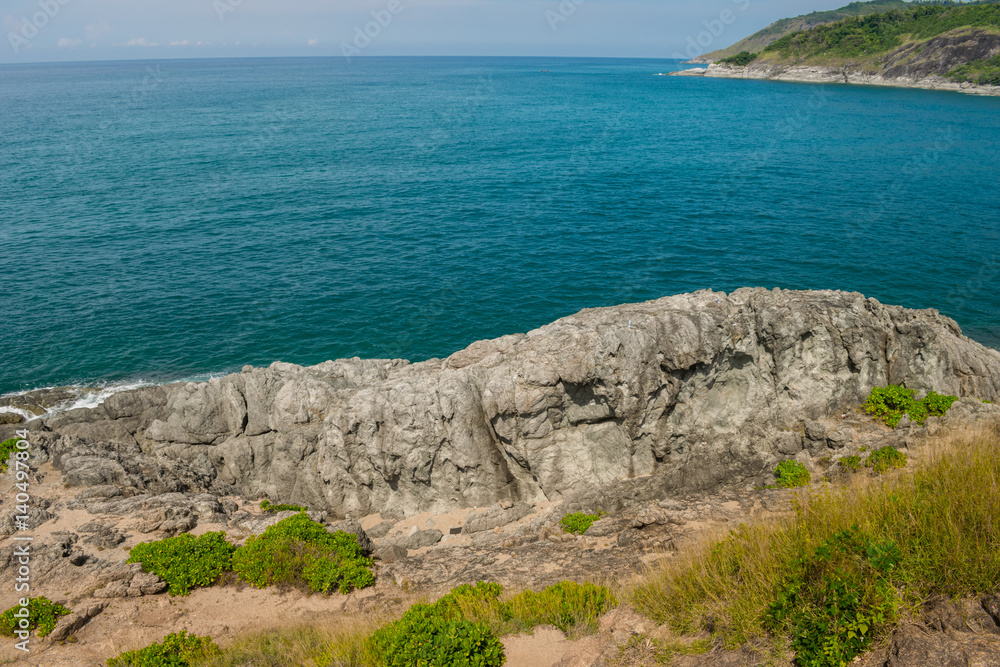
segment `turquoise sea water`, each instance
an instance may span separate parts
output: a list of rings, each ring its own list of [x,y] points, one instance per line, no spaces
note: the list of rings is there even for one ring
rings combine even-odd
[[[675,61],[469,58],[222,60],[0,66],[0,300],[0,393],[45,386],[191,377],[280,360],[309,364],[347,356],[425,358],[447,355],[478,339],[525,331],[587,307],[614,305],[709,287],[724,290],[745,286],[854,289],[889,303],[940,309],[982,343],[1000,345],[1000,99],[927,91],[653,76],[680,67]]]

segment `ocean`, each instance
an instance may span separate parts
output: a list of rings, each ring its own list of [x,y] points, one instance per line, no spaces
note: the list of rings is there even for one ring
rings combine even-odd
[[[476,340],[529,330],[584,308],[615,305],[706,288],[728,291],[744,286],[857,290],[886,303],[941,310],[982,344],[1000,346],[1000,99],[920,90],[656,76],[684,66],[673,60],[507,58],[305,58],[0,65],[0,268],[2,275],[0,394],[59,385],[108,385],[201,378],[280,360],[307,365],[344,357],[428,359],[447,356]]]

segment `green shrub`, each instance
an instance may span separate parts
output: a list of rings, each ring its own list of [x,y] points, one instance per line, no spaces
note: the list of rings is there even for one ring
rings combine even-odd
[[[19,623],[21,619],[15,617],[15,613],[23,609],[19,604],[5,611],[0,617],[0,635],[13,637],[16,630],[33,630],[37,628],[37,637],[45,637],[52,632],[56,625],[59,617],[73,613],[68,608],[53,602],[44,597],[29,598],[27,622],[27,627],[22,628]]]
[[[552,625],[567,633],[585,634],[596,631],[599,619],[605,612],[617,605],[617,601],[607,588],[590,583],[581,584],[569,581],[564,581],[549,587],[538,593],[527,591],[520,593],[508,602],[505,616],[516,624],[523,632],[540,625]]]
[[[791,488],[805,486],[809,484],[811,480],[810,474],[803,464],[795,460],[787,460],[778,464],[774,471],[777,478],[777,486],[785,488]]]
[[[450,619],[438,612],[434,605],[417,604],[410,608],[400,620],[376,631],[372,639],[374,650],[381,664],[387,667],[411,667],[422,665],[437,667],[500,667],[506,660],[501,643],[484,623],[475,623],[458,619]]]
[[[190,635],[185,631],[166,636],[161,643],[154,643],[143,649],[126,652],[107,661],[108,667],[190,667],[207,658],[221,655],[221,649],[208,637]]]
[[[565,515],[560,521],[560,525],[565,532],[582,535],[589,529],[591,525],[601,517],[605,513],[601,512],[597,514],[587,514],[580,512]]]
[[[187,534],[152,542],[139,544],[131,549],[128,563],[141,563],[144,571],[154,573],[169,585],[169,595],[187,595],[191,588],[210,586],[224,573],[232,570],[232,557],[237,548],[226,540],[224,532],[210,532],[197,537]]]
[[[5,473],[8,471],[9,463],[9,458],[12,453],[19,451],[15,444],[22,439],[20,438],[12,438],[0,443],[0,473]]]
[[[266,499],[260,502],[260,507],[264,512],[275,513],[287,511],[306,512],[307,508],[303,506],[287,504],[271,504],[270,501]]]
[[[907,460],[906,455],[890,446],[886,446],[871,453],[865,461],[865,466],[870,468],[877,474],[881,474],[895,468],[901,468],[905,467]]]
[[[755,60],[756,60],[759,54],[746,51],[743,51],[738,54],[725,58],[719,61],[721,63],[734,65],[740,67],[745,67]]]
[[[478,582],[475,586],[463,585],[456,588],[432,605],[418,604],[410,608],[400,620],[376,631],[372,639],[373,650],[384,667],[410,667],[414,665],[432,665],[436,667],[491,667],[503,665],[505,661],[502,645],[486,623],[467,620],[468,616],[501,619],[505,616],[504,607],[498,599],[503,587],[495,583]]]
[[[843,468],[856,472],[860,471],[862,466],[861,456],[855,455],[840,458],[839,463]]]
[[[923,399],[919,401],[915,400],[916,391],[896,385],[890,385],[884,388],[873,388],[863,407],[868,414],[894,428],[898,425],[904,415],[909,415],[914,422],[923,425],[928,416],[943,416],[954,402],[959,399],[955,396],[944,396],[932,391]]]
[[[899,564],[902,556],[894,543],[875,543],[863,539],[855,527],[836,534],[819,545],[812,554],[800,556],[793,564],[789,575],[781,584],[765,614],[765,626],[775,632],[783,631],[791,633],[796,665],[803,667],[842,667],[866,650],[877,633],[886,629],[895,619],[897,604],[893,588],[886,576]]]
[[[313,592],[327,593],[335,588],[345,594],[356,588],[364,588],[374,583],[370,559],[364,557],[356,536],[342,531],[331,533],[321,524],[313,521],[304,514],[297,514],[267,528],[262,535],[249,537],[246,544],[233,555],[233,570],[248,583],[261,588],[270,585],[290,586]]]

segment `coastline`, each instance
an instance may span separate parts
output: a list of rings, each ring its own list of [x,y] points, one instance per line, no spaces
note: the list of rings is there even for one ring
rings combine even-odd
[[[1000,96],[1000,86],[982,86],[969,83],[958,83],[939,76],[904,78],[890,78],[862,71],[852,71],[845,67],[836,68],[815,66],[752,66],[740,67],[718,64],[710,64],[707,69],[698,67],[661,74],[667,76],[676,76],[747,79],[810,83],[860,85],[945,91],[984,96]]]

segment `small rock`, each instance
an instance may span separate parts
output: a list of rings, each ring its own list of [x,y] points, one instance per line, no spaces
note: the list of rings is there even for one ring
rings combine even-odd
[[[831,448],[838,449],[845,447],[846,445],[854,440],[854,432],[850,429],[840,429],[829,432],[827,435],[827,440]]]
[[[408,554],[407,548],[401,545],[393,544],[385,547],[378,552],[379,559],[386,563],[391,563],[402,560],[407,558]]]
[[[813,441],[820,442],[824,441],[826,438],[826,430],[824,426],[818,422],[812,421],[807,421],[804,426],[805,430],[805,434],[808,439]]]
[[[441,531],[436,529],[431,529],[417,532],[409,537],[405,542],[405,546],[410,549],[417,549],[432,546],[436,544],[442,540],[443,535]]]
[[[369,538],[374,539],[380,539],[386,536],[395,524],[391,521],[383,521],[383,522],[365,531]]]
[[[502,499],[499,501],[499,505],[502,509],[507,510],[512,509],[514,505],[513,501],[509,499]]]
[[[912,420],[908,414],[904,414],[897,424],[895,429],[903,429],[908,428],[911,424]]]

